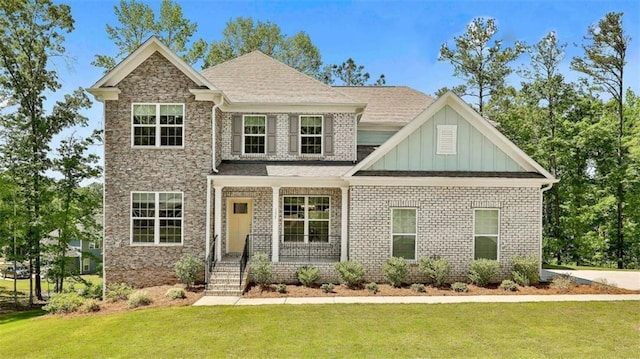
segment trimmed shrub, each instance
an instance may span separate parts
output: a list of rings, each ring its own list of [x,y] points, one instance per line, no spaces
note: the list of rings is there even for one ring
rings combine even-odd
[[[429,282],[436,287],[442,287],[445,283],[446,277],[449,275],[451,268],[448,258],[422,257],[419,262],[419,270],[427,276]]]
[[[287,291],[287,286],[285,284],[281,283],[276,286],[276,291],[279,293],[286,293]]]
[[[567,292],[579,285],[576,279],[569,274],[560,274],[552,277],[551,287],[561,292]]]
[[[85,299],[76,293],[62,293],[56,295],[50,299],[48,304],[43,307],[42,309],[52,314],[69,313],[77,311],[84,303]]]
[[[165,295],[168,299],[175,300],[182,299],[186,298],[186,291],[182,288],[169,288]]]
[[[341,262],[335,264],[335,268],[340,278],[341,282],[345,284],[348,287],[353,289],[354,288],[360,287],[364,279],[364,269],[362,264],[349,261]]]
[[[127,300],[129,296],[133,291],[132,287],[125,283],[115,283],[107,286],[106,297],[107,302],[116,302],[122,300]]]
[[[396,257],[392,257],[383,262],[382,268],[383,274],[385,278],[392,286],[396,287],[400,287],[406,279],[407,274],[408,266],[406,262],[403,258]]]
[[[374,294],[375,294],[378,292],[379,288],[378,289],[378,284],[374,282],[370,282],[365,285],[365,289]]]
[[[320,288],[324,293],[328,293],[333,292],[334,288],[334,284],[332,283],[325,283],[321,285]]]
[[[152,303],[152,299],[146,291],[138,290],[130,295],[128,300],[127,301],[128,306],[131,308],[135,308],[148,305]]]
[[[416,292],[421,293],[426,292],[426,288],[424,284],[420,283],[415,283],[411,285],[411,289]]]
[[[87,313],[97,312],[101,310],[101,305],[99,300],[95,299],[87,299],[80,309],[82,312]]]
[[[269,258],[267,254],[263,253],[256,253],[252,258],[249,264],[249,271],[251,275],[252,281],[259,285],[264,290],[268,285],[272,283],[273,277],[273,265]]]
[[[512,261],[513,269],[512,274],[515,282],[522,286],[526,286],[538,284],[540,279],[539,274],[539,263],[538,259],[532,256],[519,256],[513,258]]]
[[[494,260],[484,259],[478,259],[470,262],[470,271],[468,276],[471,282],[476,285],[481,287],[485,287],[490,283],[494,281],[499,271],[500,266],[498,262]]]
[[[189,288],[193,285],[198,277],[198,275],[202,273],[204,267],[201,261],[197,259],[191,254],[188,254],[181,257],[179,261],[175,264],[174,268],[176,275],[182,283],[183,283]]]
[[[301,266],[296,272],[296,276],[300,282],[303,286],[308,287],[312,286],[320,277],[320,273],[318,267],[308,266]]]
[[[510,280],[503,280],[500,285],[499,288],[505,291],[517,291],[518,287],[518,285],[514,282]]]
[[[468,291],[468,287],[466,283],[458,282],[454,282],[456,283],[451,284],[451,289],[455,292],[466,292]]]

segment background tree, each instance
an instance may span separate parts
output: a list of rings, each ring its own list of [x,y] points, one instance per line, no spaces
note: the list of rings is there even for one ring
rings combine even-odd
[[[509,66],[525,49],[525,45],[517,40],[513,48],[509,47],[502,49],[502,40],[495,40],[492,46],[489,42],[498,31],[494,19],[474,18],[471,23],[467,26],[466,31],[462,36],[454,37],[455,48],[450,48],[447,43],[442,44],[438,60],[450,62],[454,68],[454,76],[462,78],[465,82],[464,87],[455,87],[459,95],[476,97],[479,113],[484,114],[484,104],[492,95],[504,87],[506,77],[512,73],[513,69]]]
[[[6,163],[7,169],[12,175],[22,192],[27,220],[25,231],[25,237],[29,247],[29,258],[35,269],[35,295],[42,300],[40,277],[40,241],[44,232],[42,207],[50,198],[47,188],[49,181],[45,173],[51,168],[51,162],[47,155],[50,150],[49,144],[52,138],[64,128],[79,124],[86,124],[86,119],[79,116],[78,110],[89,107],[90,102],[82,90],[78,89],[72,95],[65,95],[63,100],[56,103],[48,115],[44,107],[46,94],[61,89],[57,74],[50,64],[51,58],[63,54],[65,50],[63,44],[65,34],[73,30],[73,21],[69,7],[65,5],[54,5],[48,0],[5,0],[0,3],[0,88],[5,93],[11,94],[12,112],[0,117],[0,128],[4,132],[6,141],[1,144],[0,151],[4,158],[12,156],[12,161]]]
[[[114,6],[114,11],[118,19],[120,26],[105,25],[109,39],[113,40],[118,49],[118,53],[114,56],[98,54],[92,65],[104,68],[106,73],[115,67],[117,63],[136,49],[150,36],[155,35],[174,52],[180,56],[189,63],[193,64],[204,56],[208,44],[202,39],[197,40],[188,48],[189,41],[197,29],[197,24],[185,19],[180,5],[169,0],[163,0],[160,6],[160,11],[157,18],[149,5],[135,0],[121,0],[119,6]]]
[[[571,68],[586,75],[598,89],[605,91],[612,97],[615,114],[617,133],[614,150],[616,159],[615,164],[607,176],[609,180],[607,185],[614,189],[616,205],[615,251],[619,268],[623,268],[625,252],[625,223],[624,207],[626,193],[629,186],[627,175],[628,163],[628,148],[625,140],[631,125],[625,121],[624,110],[624,70],[627,47],[630,39],[624,32],[622,25],[622,13],[607,13],[597,24],[589,27],[588,32],[584,39],[587,43],[583,44],[584,56],[574,58],[571,63]]]
[[[204,60],[203,68],[210,67],[256,50],[260,51],[279,60],[296,69],[311,76],[315,76],[319,73],[322,62],[320,52],[305,32],[299,32],[291,37],[284,35],[278,25],[270,22],[254,21],[251,17],[245,18],[240,17],[228,22],[223,32],[223,40],[215,41],[210,44],[208,54]]]
[[[363,86],[368,85],[381,86],[386,83],[385,75],[381,74],[373,84],[368,84],[370,74],[364,71],[364,65],[357,65],[352,58],[348,58],[346,61],[338,65],[326,65],[319,79],[328,84],[334,84],[336,79],[340,80],[339,85],[350,86]]]

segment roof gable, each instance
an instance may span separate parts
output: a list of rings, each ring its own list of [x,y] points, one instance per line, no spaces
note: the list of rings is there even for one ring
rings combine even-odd
[[[224,93],[231,103],[267,103],[290,104],[340,104],[361,105],[362,103],[349,97],[327,85],[284,64],[257,50],[201,71],[202,75]]]
[[[483,171],[538,172],[547,179],[555,181],[552,175],[515,145],[452,92],[448,92],[432,104],[412,121],[345,175],[352,176],[358,171],[369,170],[404,170],[427,171]],[[438,124],[459,126],[458,141],[462,132],[465,144],[456,155],[436,155],[436,129]],[[484,159],[482,151],[486,151],[487,155]]]
[[[141,45],[139,47],[93,85],[91,86],[90,90],[114,87],[141,64],[157,51],[160,54],[173,64],[177,68],[198,85],[203,86],[211,90],[218,90],[217,88],[165,45],[153,35]]]

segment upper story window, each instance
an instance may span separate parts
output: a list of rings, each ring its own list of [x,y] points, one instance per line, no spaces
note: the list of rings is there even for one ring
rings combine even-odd
[[[245,115],[243,118],[243,150],[245,154],[265,154],[267,136],[266,125],[266,116],[262,115]]]
[[[133,192],[131,196],[131,211],[132,230],[131,244],[182,244],[183,214],[183,198],[182,193],[174,192]]]
[[[184,120],[184,104],[132,104],[132,147],[183,147]]]
[[[322,154],[323,140],[323,116],[319,115],[300,115],[300,154]]]
[[[457,152],[457,125],[437,125],[437,155],[455,155]]]
[[[498,260],[499,226],[499,209],[475,209],[474,214],[474,259],[483,259]]]

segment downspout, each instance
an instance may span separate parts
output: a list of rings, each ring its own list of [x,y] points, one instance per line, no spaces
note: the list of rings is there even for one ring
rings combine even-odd
[[[212,107],[212,172],[214,173],[218,173],[218,169],[216,167],[216,110],[223,104],[224,100],[224,97],[221,93],[220,97],[220,101]]]
[[[544,192],[548,191],[549,190],[553,187],[553,183],[548,183],[548,184],[542,187],[540,193],[541,208],[540,225],[540,238],[539,261],[539,275],[541,279],[542,277],[542,267],[543,245],[543,218],[544,202],[543,198]]]
[[[357,130],[358,132],[358,125],[357,127],[358,121],[358,117],[362,115],[364,111],[363,109],[362,111],[356,112],[354,118],[354,140],[355,138],[354,145],[354,152],[353,163],[357,163],[357,143],[358,135]]]

